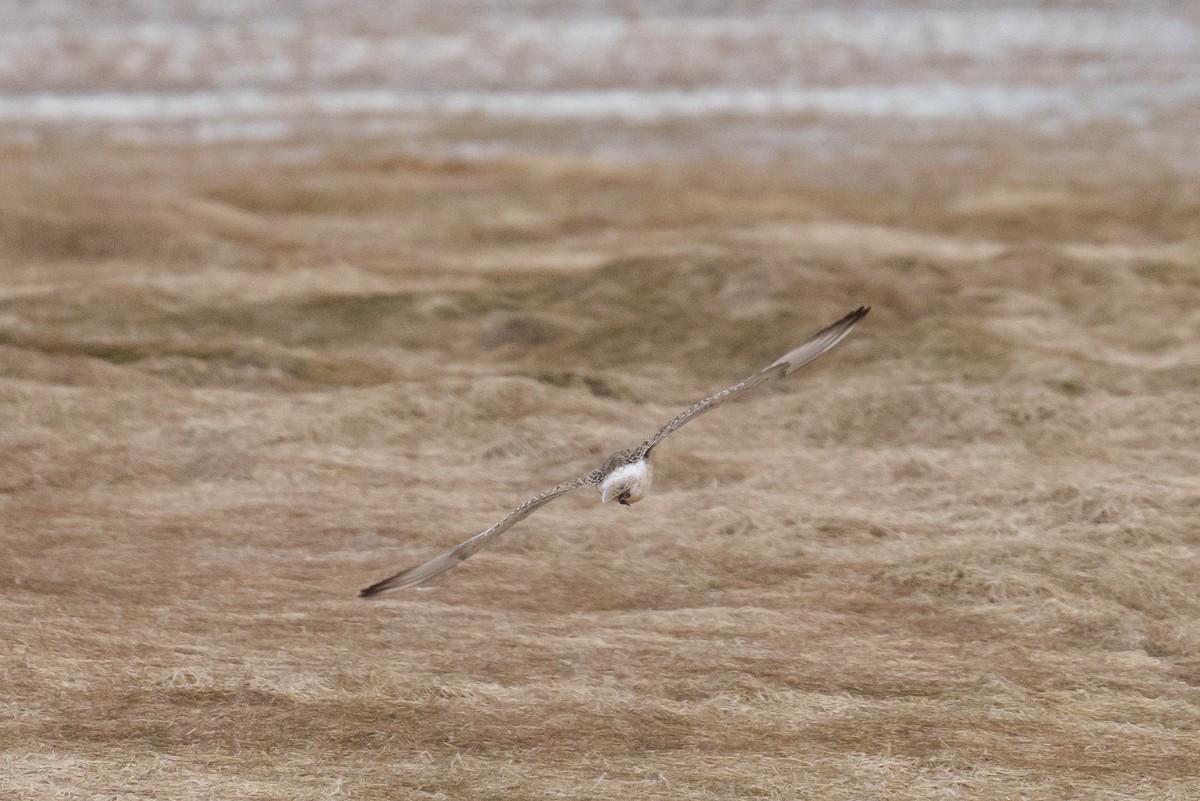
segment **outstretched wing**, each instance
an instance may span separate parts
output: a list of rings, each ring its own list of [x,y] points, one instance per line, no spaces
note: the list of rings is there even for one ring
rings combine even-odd
[[[444,551],[427,561],[403,571],[361,590],[360,597],[369,597],[385,592],[421,584],[454,567],[489,544],[493,540],[546,503],[587,483],[587,477],[581,477],[548,490],[526,501],[493,526],[480,532],[458,545]]]
[[[786,354],[775,362],[751,376],[698,402],[671,420],[636,450],[637,458],[643,458],[666,437],[696,417],[726,402],[737,398],[763,385],[788,375],[837,345],[869,311],[869,307],[861,307],[819,332],[803,344]]]

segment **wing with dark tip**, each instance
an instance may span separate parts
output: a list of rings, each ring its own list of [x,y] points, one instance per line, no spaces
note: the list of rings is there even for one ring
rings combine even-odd
[[[370,597],[385,592],[419,585],[454,567],[489,544],[500,535],[549,501],[588,483],[586,477],[581,477],[548,490],[526,501],[493,526],[480,532],[458,545],[444,551],[427,561],[403,571],[361,590],[360,597]]]
[[[834,347],[848,335],[855,326],[869,311],[869,307],[861,307],[816,334],[803,344],[783,356],[767,367],[747,378],[698,402],[674,418],[640,446],[636,452],[641,459],[666,437],[696,417],[724,403],[742,396],[761,386],[788,375]]]

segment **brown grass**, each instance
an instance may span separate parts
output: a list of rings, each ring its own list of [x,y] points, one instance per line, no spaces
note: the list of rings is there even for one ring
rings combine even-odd
[[[797,170],[621,168],[554,160],[471,164],[348,155],[294,167],[222,149],[69,151],[49,147],[0,155],[0,690],[0,796],[21,798],[1182,799],[1200,796],[1200,475],[1197,187],[1179,179],[1083,186],[1053,175],[952,174],[915,164],[908,190],[818,186]],[[850,341],[776,393],[702,419],[660,448],[657,492],[633,510],[603,507],[588,493],[551,505],[430,589],[363,603],[356,589],[492,521],[529,492],[592,468],[609,450],[635,442],[700,393],[748,373],[859,302],[875,309]]]

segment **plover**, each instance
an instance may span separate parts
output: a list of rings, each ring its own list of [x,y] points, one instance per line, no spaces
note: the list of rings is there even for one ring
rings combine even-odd
[[[753,375],[694,404],[667,423],[652,436],[637,446],[614,453],[590,473],[549,489],[527,500],[494,525],[476,534],[460,544],[443,551],[431,559],[382,580],[362,590],[359,595],[366,597],[421,584],[454,567],[494,541],[497,537],[550,501],[580,487],[591,485],[599,487],[602,502],[614,500],[627,507],[642,499],[650,487],[653,475],[649,457],[653,449],[665,438],[700,415],[793,372],[837,345],[869,311],[869,307],[861,307],[816,334],[804,343]]]

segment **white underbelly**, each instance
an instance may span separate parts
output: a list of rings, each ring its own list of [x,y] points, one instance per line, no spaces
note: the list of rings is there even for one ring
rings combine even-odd
[[[652,482],[653,474],[649,461],[643,460],[617,468],[604,479],[600,487],[602,494],[605,498],[616,498],[625,492],[629,492],[626,502],[630,504],[641,499],[649,489]]]

